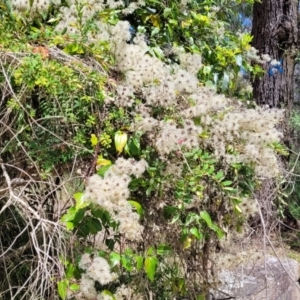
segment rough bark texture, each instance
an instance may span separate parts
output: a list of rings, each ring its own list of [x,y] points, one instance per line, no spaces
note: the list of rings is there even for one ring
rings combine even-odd
[[[281,69],[274,74],[271,69],[271,63],[265,65],[266,74],[261,78],[254,79],[254,99],[260,105],[268,104],[271,107],[277,107],[286,108],[288,113],[292,107],[294,93],[293,92],[294,78],[293,78],[298,37],[297,20],[297,0],[262,0],[262,3],[255,2],[253,9],[253,24],[252,35],[254,36],[252,45],[259,51],[259,54],[269,54],[272,60],[282,61]]]

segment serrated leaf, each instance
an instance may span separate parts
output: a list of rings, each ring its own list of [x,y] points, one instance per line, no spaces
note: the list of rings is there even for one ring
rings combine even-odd
[[[144,268],[144,269],[150,281],[153,281],[155,276],[156,271],[158,263],[157,259],[154,257],[148,257],[145,259]]]

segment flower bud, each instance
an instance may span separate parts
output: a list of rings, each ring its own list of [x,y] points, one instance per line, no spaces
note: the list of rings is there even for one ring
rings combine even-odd
[[[115,147],[118,153],[118,154],[122,154],[121,153],[126,145],[128,137],[127,133],[125,132],[119,131],[115,133],[114,142],[115,140]]]

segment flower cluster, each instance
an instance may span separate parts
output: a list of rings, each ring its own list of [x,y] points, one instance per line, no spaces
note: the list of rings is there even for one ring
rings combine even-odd
[[[247,58],[251,63],[251,61],[262,65],[266,63],[271,61],[271,59],[269,55],[267,54],[263,54],[259,55],[258,50],[253,47],[250,47],[247,53]]]
[[[31,1],[29,0],[11,0],[12,8],[17,11],[23,11],[27,10],[36,11],[40,12],[48,10],[49,7],[51,3],[52,3],[55,1],[47,0],[34,0],[31,4]],[[54,4],[60,4],[60,0],[59,2],[54,2],[56,3]]]
[[[119,287],[114,295],[115,299],[118,300],[123,300],[132,299],[137,300],[141,300],[144,298],[139,294],[138,294],[129,287],[124,285],[123,285]]]
[[[95,282],[98,281],[102,285],[108,284],[113,281],[117,278],[116,274],[111,273],[110,267],[108,263],[104,258],[100,257],[96,257],[92,258],[89,254],[84,254],[81,259],[79,263],[79,267],[85,271],[81,278],[81,283],[80,288],[82,295],[88,299],[103,299],[102,296],[98,294],[95,288]]]
[[[140,239],[143,231],[143,226],[139,224],[139,215],[131,210],[133,209],[127,200],[129,196],[129,192],[128,185],[131,179],[130,175],[137,177],[141,176],[145,171],[148,166],[145,160],[136,161],[132,159],[127,160],[123,158],[119,158],[115,163],[105,174],[104,178],[103,178],[96,174],[88,179],[84,195],[86,200],[97,204],[109,212],[114,219],[119,223],[119,232],[124,235],[127,239],[132,241]]]
[[[180,64],[181,68],[193,75],[197,75],[202,66],[202,59],[201,55],[197,54],[193,54],[184,52],[185,51],[180,51],[178,54],[178,56],[180,60]]]
[[[216,156],[225,158],[228,163],[238,162],[249,163],[254,163],[257,175],[269,178],[278,175],[277,158],[270,144],[280,141],[280,134],[275,127],[282,117],[284,111],[280,110],[265,111],[261,108],[247,109],[241,104],[227,98],[223,95],[218,95],[211,89],[198,86],[198,81],[195,74],[201,66],[201,57],[197,55],[186,55],[178,53],[181,57],[182,65],[169,67],[156,58],[146,54],[146,48],[144,42],[130,44],[126,43],[129,24],[125,22],[120,22],[116,36],[111,37],[116,55],[116,68],[125,73],[126,86],[131,86],[130,97],[136,93],[141,93],[145,102],[144,108],[149,108],[159,106],[178,110],[178,115],[185,120],[183,125],[174,121],[159,121],[151,116],[151,109],[141,118],[136,118],[131,128],[138,128],[148,134],[160,156],[167,156],[170,152],[175,151],[183,146],[187,149],[202,147],[213,149]],[[204,129],[207,135],[204,139],[200,137]],[[157,134],[153,134],[152,128],[157,128]],[[195,118],[200,119],[196,126],[194,122]],[[120,98],[115,98],[116,104]],[[130,98],[130,105],[132,105],[132,98]],[[140,115],[138,107],[136,113]]]
[[[192,120],[185,120],[182,128],[178,128],[175,123],[171,121],[167,122],[160,122],[161,130],[156,139],[155,146],[158,152],[161,156],[165,156],[172,152],[180,149],[183,147],[187,150],[199,147],[199,134],[201,134],[202,130],[201,126],[196,126]]]
[[[242,212],[246,219],[247,219],[256,215],[259,210],[258,209],[258,204],[256,200],[251,198],[245,197],[242,198],[242,203],[239,204],[239,208],[243,211]]]
[[[235,124],[237,124],[238,128],[237,134],[239,134],[240,141],[240,145],[238,150],[239,154],[237,154],[233,160],[248,163],[254,163],[256,174],[261,177],[268,178],[275,177],[279,172],[279,168],[276,155],[271,147],[272,143],[280,141],[282,135],[275,127],[284,116],[284,110],[272,109],[255,108],[257,109],[249,109],[232,116],[232,120],[235,120]],[[233,157],[227,156],[230,161]]]
[[[115,101],[116,104],[121,107],[129,107],[133,105],[134,101],[134,97],[133,90],[131,86],[128,86],[118,85],[117,90],[116,89],[117,93],[118,96]]]

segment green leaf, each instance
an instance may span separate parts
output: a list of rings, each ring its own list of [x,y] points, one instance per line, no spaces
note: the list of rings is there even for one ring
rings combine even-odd
[[[200,213],[200,217],[206,222],[209,228],[213,227],[212,226],[212,221],[210,215],[205,211],[201,211]]]
[[[101,293],[101,295],[105,296],[103,298],[107,300],[115,300],[115,298],[113,294],[109,291],[107,290],[103,290]]]
[[[128,201],[136,210],[140,217],[144,216],[143,215],[143,209],[141,205],[137,202],[132,200],[128,200]]]
[[[71,284],[69,287],[71,291],[75,292],[80,290],[80,285],[76,284]]]
[[[121,257],[121,261],[122,265],[126,270],[130,272],[130,270],[131,272],[133,267],[132,263],[132,260],[126,255],[122,255]]]
[[[102,209],[98,208],[93,208],[92,207],[91,212],[93,216],[102,220],[102,219],[104,215],[104,211]]]
[[[223,237],[225,234],[223,230],[219,228],[217,228],[216,232],[217,236],[219,239],[223,238]]]
[[[66,227],[69,231],[70,230],[74,229],[74,223],[72,222],[65,222]]]
[[[136,263],[136,267],[138,271],[142,269],[143,265],[143,261],[144,261],[142,256],[135,256]]]
[[[89,229],[90,234],[95,234],[102,230],[102,226],[100,221],[99,220],[99,219],[91,217],[88,217],[86,221],[86,224]]]
[[[212,66],[204,66],[202,70],[203,74],[206,75],[210,74],[210,73],[212,70]]]
[[[155,27],[151,32],[151,37],[152,37],[157,34],[159,33],[160,29],[159,27]]]
[[[153,281],[155,276],[156,271],[158,263],[157,259],[154,257],[148,257],[145,259],[144,268],[144,269],[150,281]]]
[[[151,55],[153,55],[159,58],[159,59],[163,59],[164,55],[164,54],[161,48],[159,47],[154,47],[150,49],[149,52],[152,53],[150,52],[154,53]],[[150,51],[151,50],[153,51]]]
[[[140,137],[134,136],[136,137],[132,137],[129,144],[129,148],[131,155],[139,155],[140,153],[141,148],[140,143]]]
[[[111,266],[112,268],[119,264],[121,260],[121,255],[119,254],[120,253],[112,252],[109,257],[110,257]]]
[[[96,135],[95,134],[91,134],[91,140],[90,138],[91,144],[94,148],[98,143],[98,139]]]
[[[69,263],[66,270],[66,277],[69,279],[71,279],[74,275],[75,268],[74,264]]]
[[[176,278],[171,278],[173,279],[172,282],[172,286],[173,292],[180,293],[182,294],[185,293],[186,282],[185,281],[183,278],[175,277]]]
[[[170,8],[165,8],[163,14],[163,15],[165,18],[169,16],[172,12],[172,9]]]
[[[157,254],[160,255],[166,255],[171,254],[172,250],[173,249],[169,246],[164,244],[160,244],[157,248]]]
[[[71,43],[66,46],[63,50],[65,52],[69,54],[83,54],[84,52],[83,47],[79,44],[75,42],[73,43]]]
[[[67,289],[69,284],[69,280],[67,279],[66,279],[59,281],[57,284],[58,288],[58,292],[60,296],[63,300],[65,300],[67,295]]]
[[[216,224],[212,224],[211,229],[216,233],[218,238],[221,239],[224,235],[225,234]]]
[[[179,220],[180,216],[180,214],[179,213],[175,214],[175,215],[170,223],[171,224],[173,224]]]
[[[149,247],[147,250],[146,254],[149,255],[155,255],[155,249],[153,247]]]
[[[112,166],[110,165],[105,165],[107,166],[103,166],[97,170],[97,174],[102,177],[104,177],[104,176],[107,171]]]
[[[190,233],[198,239],[198,240],[202,239],[202,235],[198,229],[197,227],[193,227],[190,229]]]
[[[186,218],[185,226],[187,226],[194,222],[194,221],[198,221],[199,220],[199,216],[195,213],[189,213]]]
[[[74,218],[73,222],[75,226],[80,223],[83,219],[85,214],[86,209],[79,208],[81,209],[77,210],[77,211]]]
[[[60,20],[60,18],[52,18],[48,20],[47,23],[53,23]]]
[[[67,212],[61,219],[62,222],[68,222],[73,221],[76,215],[77,211],[75,207],[71,207]]]
[[[237,189],[230,187],[224,187],[223,189],[230,192],[235,192],[236,194],[237,190]]]
[[[83,208],[89,205],[89,203],[84,201],[83,194],[84,193],[79,192],[77,194],[76,192],[73,196],[75,200],[76,204],[75,208],[77,209],[75,210],[80,210],[78,209]]]
[[[222,186],[228,186],[232,184],[234,182],[227,180],[229,181],[225,181],[221,182]]]
[[[169,219],[173,216],[178,214],[178,208],[173,206],[165,206],[164,209],[163,213],[165,218],[168,219]]]

